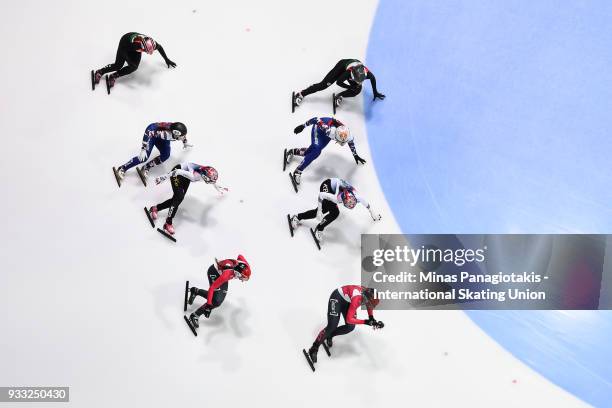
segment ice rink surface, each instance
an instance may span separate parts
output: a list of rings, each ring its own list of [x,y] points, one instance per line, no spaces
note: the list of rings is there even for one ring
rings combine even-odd
[[[610,47],[612,3],[604,1],[522,1],[416,1],[382,0],[370,33],[367,61],[379,76],[393,83],[393,94],[382,104],[366,110],[370,145],[381,185],[402,231],[408,234],[441,232],[470,233],[608,233],[612,232],[609,153],[612,149],[610,105],[612,98],[612,52]],[[554,383],[596,406],[612,406],[612,368],[607,362],[612,355],[612,311],[473,311],[468,315],[500,345]],[[600,285],[599,307],[610,304],[610,276]]]
[[[359,234],[400,232],[377,178],[368,141],[378,135],[367,134],[361,97],[348,102],[337,116],[351,127],[359,153],[369,163],[357,169],[348,149],[331,144],[304,174],[302,191],[296,195],[281,168],[282,148],[308,146],[308,134],[293,135],[292,128],[313,116],[330,115],[331,90],[309,97],[295,114],[290,114],[289,93],[319,80],[341,58],[355,57],[364,60],[377,3],[331,2],[221,2],[206,6],[194,0],[176,4],[156,0],[136,3],[21,2],[0,4],[5,61],[0,68],[1,117],[5,132],[1,210],[5,217],[1,254],[0,299],[2,334],[0,385],[70,385],[72,407],[205,405],[210,406],[338,406],[540,406],[573,407],[585,404],[538,374],[495,342],[462,312],[379,312],[387,327],[378,333],[362,327],[335,342],[333,359],[320,352],[317,373],[311,373],[301,353],[323,325],[328,296],[337,286],[359,282]],[[144,188],[133,171],[119,190],[110,169],[137,153],[145,126],[154,121],[181,121],[187,124],[193,149],[184,152],[175,143],[166,170],[183,159],[217,167],[220,183],[231,189],[224,198],[202,183],[191,186],[175,220],[178,242],[175,246],[151,229],[141,209],[169,197],[170,184]],[[317,251],[305,227],[291,240],[284,214],[315,207],[319,182],[332,175],[348,179],[383,214],[383,221],[374,225],[365,209],[346,210],[328,230],[323,251]],[[184,282],[206,287],[204,273],[215,257],[233,257],[242,252],[252,264],[253,276],[247,284],[232,281],[226,303],[201,325],[199,337],[194,338],[181,319]],[[178,68],[169,71],[159,55],[144,56],[136,74],[118,81],[111,97],[101,88],[90,91],[89,70],[112,62],[120,36],[132,30],[150,35],[161,43]],[[393,84],[378,75],[381,92],[394,95]],[[339,19],[350,22],[350,30],[339,25]]]

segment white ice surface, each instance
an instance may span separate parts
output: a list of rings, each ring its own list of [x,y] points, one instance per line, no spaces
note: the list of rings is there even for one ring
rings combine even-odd
[[[2,227],[0,289],[0,385],[70,385],[72,407],[140,406],[320,406],[521,406],[581,406],[581,402],[534,373],[481,332],[462,312],[418,311],[377,313],[387,326],[378,333],[362,327],[336,341],[331,361],[321,350],[317,373],[313,374],[304,361],[300,348],[309,346],[324,320],[328,295],[339,285],[359,282],[359,233],[399,231],[380,190],[372,163],[357,169],[348,149],[331,144],[304,174],[304,189],[296,196],[280,164],[284,146],[308,146],[308,132],[293,136],[292,127],[312,116],[330,115],[331,90],[309,97],[294,115],[290,114],[290,92],[318,80],[340,58],[364,58],[375,2],[275,1],[171,2],[167,1],[113,2],[0,2],[3,62],[0,66],[0,118],[3,125],[2,192]],[[175,221],[178,244],[172,244],[149,227],[141,208],[168,198],[169,184],[144,189],[133,171],[119,190],[110,170],[138,152],[143,129],[152,121],[186,122],[194,149],[184,153],[176,143],[166,170],[182,159],[215,166],[231,192],[223,199],[203,183],[192,185]],[[328,229],[324,251],[317,251],[305,227],[290,239],[284,214],[314,207],[319,183],[330,175],[346,178],[383,214],[383,221],[374,225],[363,207],[346,212]],[[232,281],[226,303],[200,329],[200,337],[194,338],[182,320],[183,281],[206,287],[204,272],[214,257],[234,257],[241,251],[253,265],[253,278],[246,284]],[[113,61],[119,36],[128,31],[147,33],[159,40],[179,67],[168,71],[159,55],[144,56],[138,72],[120,80],[110,97],[102,87],[91,93],[88,71]],[[361,156],[370,159],[359,99],[348,102],[338,117],[352,127]],[[379,77],[380,89],[392,93],[392,86]]]

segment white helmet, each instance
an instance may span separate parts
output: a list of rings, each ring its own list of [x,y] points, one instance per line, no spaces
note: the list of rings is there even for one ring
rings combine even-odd
[[[333,135],[336,142],[342,145],[352,140],[348,127],[341,125],[335,129],[334,135]]]

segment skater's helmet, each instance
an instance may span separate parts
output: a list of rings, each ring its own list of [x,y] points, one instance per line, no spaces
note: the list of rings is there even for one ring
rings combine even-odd
[[[376,293],[374,289],[372,288],[363,287],[362,294],[363,303],[368,307],[372,309],[373,309],[379,304],[380,300],[376,297]]]
[[[350,132],[348,127],[344,125],[341,125],[336,128],[333,132],[333,136],[337,143],[343,145],[349,141],[352,140]]]
[[[187,134],[187,129],[185,125],[183,123],[179,122],[175,122],[171,124],[170,129],[173,135],[173,137],[177,138],[177,139],[182,137],[183,139]]]
[[[350,69],[351,76],[352,80],[359,84],[360,84],[366,79],[367,75],[367,69],[362,65],[358,65],[351,68]]]
[[[142,45],[144,51],[148,54],[152,54],[156,49],[157,45],[155,41],[150,37],[144,37]]]
[[[212,167],[208,166],[201,166],[195,171],[200,174],[204,182],[208,184],[215,184],[218,178],[218,173],[216,169]]]
[[[357,203],[357,199],[355,195],[351,190],[347,189],[343,189],[340,193],[340,197],[344,206],[349,209],[353,209],[356,205]]]
[[[250,279],[251,274],[251,270],[249,265],[243,255],[238,255],[236,266],[234,268],[235,273],[237,278],[242,281],[246,281]]]

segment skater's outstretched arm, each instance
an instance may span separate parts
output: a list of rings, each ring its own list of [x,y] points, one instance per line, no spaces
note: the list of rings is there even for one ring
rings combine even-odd
[[[351,141],[348,141],[348,145],[355,160],[357,164],[365,164],[366,162],[366,160],[360,157],[357,153],[355,144],[353,140],[349,140]]]
[[[216,183],[214,183],[213,186],[217,191],[218,192],[222,195],[226,192],[230,191],[229,190],[228,188],[221,186]]]
[[[376,213],[372,207],[368,204],[366,205],[363,201],[362,203],[368,210],[371,216],[374,221],[380,221],[381,219],[381,215],[380,213]]]
[[[364,197],[357,193],[353,191],[353,193],[358,203],[365,207],[365,208],[369,210],[370,209],[370,205]]]
[[[365,207],[369,212],[371,216],[374,221],[378,221],[381,219],[381,215],[375,212],[371,206],[365,198],[359,194],[355,192],[353,188],[349,184],[349,187],[355,196],[356,199],[358,203]]]
[[[181,176],[186,178],[190,180],[192,182],[196,182],[201,180],[201,177],[199,175],[197,176],[191,172],[185,170],[179,169],[175,169],[177,170],[174,170],[169,173],[160,176],[155,179],[155,184],[159,184],[169,178],[177,176]]]
[[[362,300],[362,296],[356,296],[351,299],[351,301],[346,317],[346,323],[355,325],[360,324],[365,324],[365,320],[356,318],[358,308],[361,304]],[[373,311],[370,309],[368,309],[368,315],[373,318]]]
[[[372,72],[368,70],[367,73],[366,78],[369,79],[372,87],[374,98],[373,96],[373,100],[377,99],[377,98],[382,100],[386,97],[385,96],[384,94],[378,92],[376,85],[376,79]]]
[[[382,216],[378,213],[376,213],[369,203],[365,200],[362,196],[355,194],[357,201],[362,205],[369,211],[371,218],[375,221],[380,221]]]
[[[213,300],[214,292],[226,282],[234,277],[234,269],[225,269],[221,274],[210,286],[208,293],[207,304],[213,306]]]
[[[314,125],[318,122],[319,118],[317,117],[313,117],[304,123],[299,125],[294,129],[294,133],[297,134],[301,133],[305,128],[305,127]]]
[[[176,67],[176,63],[175,63],[168,58],[162,45],[158,43],[157,42],[156,48],[157,50],[163,58],[169,69],[171,67]]]

